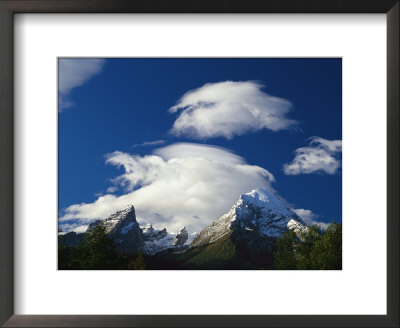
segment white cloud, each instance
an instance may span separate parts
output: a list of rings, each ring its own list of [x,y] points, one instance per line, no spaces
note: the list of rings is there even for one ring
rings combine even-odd
[[[72,102],[68,101],[68,96],[73,88],[79,87],[88,81],[92,77],[97,74],[100,73],[103,68],[105,63],[105,59],[96,59],[82,58],[84,59],[76,58],[60,58],[59,61],[58,81],[59,101],[59,110],[72,106]]]
[[[154,151],[154,154],[158,155],[167,160],[175,158],[202,158],[210,160],[224,163],[225,162],[232,164],[244,164],[245,160],[241,157],[221,147],[216,146],[212,146],[204,144],[182,143],[177,143]]]
[[[153,155],[141,156],[120,152],[109,153],[106,163],[124,168],[124,173],[113,181],[125,187],[127,193],[121,196],[109,195],[100,196],[94,203],[70,205],[60,219],[60,222],[77,219],[83,224],[99,218],[105,218],[114,212],[130,204],[134,204],[139,223],[151,223],[156,227],[165,227],[172,232],[176,231],[184,224],[190,232],[199,231],[211,223],[219,216],[227,211],[237,200],[240,194],[259,187],[268,187],[274,178],[271,173],[261,167],[249,165],[240,157],[225,149],[213,146],[184,143],[172,145],[156,150]]]
[[[321,228],[326,230],[329,225],[328,223],[321,222],[316,219],[317,217],[317,215],[316,215],[310,210],[299,208],[301,209],[292,209],[306,224],[307,225],[319,225]]]
[[[89,224],[83,224],[79,222],[75,222],[77,223],[63,223],[59,224],[59,228],[62,229],[62,234],[65,234],[69,232],[74,231],[77,233],[81,233],[86,232],[88,225]]]
[[[139,147],[152,146],[159,146],[165,144],[166,141],[164,140],[156,140],[154,141],[150,141],[144,142],[140,144],[136,144],[131,147],[133,148]]]
[[[107,193],[113,193],[117,191],[118,189],[119,188],[115,186],[111,186],[107,188]]]
[[[318,137],[312,137],[310,142],[310,146],[298,148],[295,152],[296,156],[290,164],[284,164],[283,168],[286,175],[290,175],[309,174],[319,172],[323,172],[327,174],[335,174],[341,165],[340,155],[342,148],[342,140],[328,140]]]
[[[275,131],[287,129],[296,124],[296,121],[287,119],[286,114],[290,111],[291,104],[288,100],[272,96],[260,90],[264,86],[259,83],[252,81],[238,82],[226,81],[217,83],[208,83],[201,87],[187,92],[177,103],[177,104],[169,109],[170,113],[180,112],[170,132],[177,136],[183,135],[191,137],[195,139],[206,139],[216,137],[223,137],[230,139],[234,136],[264,129]]]

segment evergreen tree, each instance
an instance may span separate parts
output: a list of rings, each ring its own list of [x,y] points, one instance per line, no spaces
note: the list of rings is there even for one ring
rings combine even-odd
[[[297,238],[295,233],[292,229],[290,231],[283,233],[281,237],[278,239],[276,244],[277,250],[274,255],[274,268],[280,270],[292,270],[297,269],[295,254],[296,240]]]
[[[69,269],[70,269],[70,252],[66,246],[62,241],[61,237],[62,229],[58,229],[58,269],[64,270]]]
[[[315,245],[322,237],[322,231],[318,225],[312,225],[314,226],[309,226],[307,230],[299,233],[299,237],[295,243],[296,268],[300,270],[306,270],[312,268],[311,254]]]
[[[321,239],[316,242],[310,254],[311,267],[312,269],[329,270],[338,270],[342,269],[342,224],[332,223],[324,234]]]
[[[91,233],[86,233],[84,237],[84,241],[79,243],[73,250],[73,263],[71,263],[72,267],[76,269],[93,270],[117,269],[120,261],[120,257],[115,247],[113,240],[107,237],[105,232],[105,228],[101,226],[95,227]]]
[[[291,270],[295,269],[302,270],[340,270],[342,267],[342,224],[332,223],[328,227],[325,232],[317,225],[311,226],[305,231],[297,234],[293,231],[286,232],[277,240],[276,247],[276,251],[274,255],[274,269],[287,270]]]
[[[142,252],[139,252],[138,256],[134,259],[130,261],[128,265],[128,269],[133,270],[144,270],[146,269],[146,265],[143,254]]]

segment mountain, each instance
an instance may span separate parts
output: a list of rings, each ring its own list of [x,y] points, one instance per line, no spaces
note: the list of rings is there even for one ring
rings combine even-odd
[[[132,205],[115,213],[103,220],[98,220],[90,224],[86,233],[90,233],[96,226],[103,226],[107,235],[114,240],[118,250],[125,254],[136,254],[143,251],[147,269],[252,269],[269,268],[273,263],[276,240],[286,231],[293,230],[301,237],[300,233],[308,228],[298,215],[291,209],[289,205],[274,192],[268,189],[256,189],[248,193],[242,194],[229,211],[218,218],[214,222],[199,233],[189,234],[186,228],[182,227],[177,233],[170,233],[165,229],[156,229],[150,224],[139,226],[136,219],[135,210]],[[77,234],[73,232],[62,236],[61,240],[75,242],[83,239],[84,234]]]
[[[143,234],[136,220],[135,210],[133,206],[131,205],[122,210],[118,211],[107,218],[103,220],[98,220],[90,224],[87,229],[86,233],[90,233],[95,227],[100,226],[105,227],[105,232],[109,238],[113,239],[116,245],[116,248],[122,253],[128,254],[137,253],[144,247],[144,239]]]
[[[144,237],[144,253],[148,255],[153,255],[160,252],[170,249],[179,250],[183,250],[183,245],[189,246],[185,243],[188,241],[188,233],[185,227],[181,228],[178,233],[168,233],[166,229],[158,230],[154,229],[150,223],[146,225],[141,227]]]
[[[144,248],[144,253],[150,255],[154,254],[170,247],[172,243],[175,236],[174,234],[169,234],[165,228],[161,230],[155,230],[150,223],[141,227],[145,241]]]
[[[257,189],[240,196],[238,200],[228,212],[218,218],[209,226],[202,230],[190,245],[189,250],[175,258],[180,268],[195,269],[245,269],[268,268],[273,264],[273,253],[275,249],[276,239],[290,229],[294,229],[296,233],[308,228],[297,214],[291,210],[288,204],[271,190],[267,189]]]
[[[241,195],[238,200],[228,212],[217,219],[210,226],[203,229],[190,245],[190,247],[195,247],[215,242],[222,237],[235,231],[247,231],[260,236],[265,237],[276,238],[280,236],[291,227],[299,228],[306,225],[297,214],[290,209],[289,205],[272,191],[264,188],[262,189],[256,189],[248,193]]]
[[[187,241],[189,236],[187,231],[185,227],[184,227],[180,229],[180,231],[176,234],[172,243],[173,246],[183,246],[186,242]]]
[[[181,251],[185,250],[193,240],[196,234],[189,235],[185,227],[181,228],[177,233],[168,233],[166,229],[157,230],[150,224],[139,226],[136,218],[134,206],[130,205],[124,209],[119,211],[105,219],[92,222],[88,227],[85,233],[91,233],[95,227],[100,226],[104,227],[106,235],[113,239],[117,248],[121,253],[128,254],[135,254],[141,251],[147,255],[151,255],[168,250]],[[80,242],[84,240],[84,233],[70,232],[60,236],[60,241],[67,246],[74,247]]]

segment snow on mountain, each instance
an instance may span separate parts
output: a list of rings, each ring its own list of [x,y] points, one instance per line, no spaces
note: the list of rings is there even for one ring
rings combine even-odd
[[[113,239],[118,249],[124,253],[135,253],[141,251],[149,255],[153,255],[159,252],[169,249],[177,249],[181,250],[182,246],[187,245],[192,241],[195,236],[193,234],[189,236],[185,226],[177,233],[168,233],[166,229],[157,230],[150,224],[139,226],[136,220],[135,210],[133,206],[129,206],[113,214],[107,218],[102,220],[98,220],[90,224],[86,232],[91,233],[95,227],[100,226],[104,227],[107,235]]]
[[[140,227],[143,233],[144,239],[144,246],[143,250],[146,254],[150,255],[154,255],[154,254],[172,247],[172,244],[176,234],[171,234],[167,232],[165,228],[161,230],[155,230],[151,224],[148,224]]]
[[[143,233],[144,239],[144,246],[143,250],[146,254],[151,255],[170,249],[176,249],[182,250],[182,247],[189,245],[191,241],[196,237],[196,233],[189,235],[185,227],[181,228],[177,233],[168,233],[166,229],[158,230],[154,229],[151,224],[140,226]]]
[[[116,231],[120,228],[126,228],[127,226],[132,227],[136,221],[135,211],[133,206],[129,205],[124,209],[118,211],[107,218],[103,220],[98,220],[94,222],[89,225],[86,232],[89,233],[97,226],[101,226],[105,228],[106,234],[110,234]]]
[[[116,245],[117,249],[123,253],[137,253],[144,245],[143,234],[136,220],[135,210],[133,206],[129,204],[129,206],[111,215],[107,218],[102,220],[98,220],[90,224],[87,229],[86,233],[92,232],[95,227],[100,226],[104,227],[106,235],[113,239]]]
[[[140,251],[148,255],[153,255],[159,252],[171,249],[181,250],[185,246],[187,247],[197,234],[189,234],[184,226],[178,233],[168,233],[166,229],[157,230],[150,224],[139,226],[136,220],[135,210],[133,206],[129,206],[113,214],[107,218],[102,220],[97,220],[89,225],[86,233],[92,232],[95,227],[100,226],[104,227],[107,235],[113,239],[118,249],[124,253],[136,253]]]
[[[192,233],[189,235],[187,240],[184,245],[190,245],[195,238],[200,234],[196,232],[195,232],[193,233]]]
[[[214,242],[232,231],[236,228],[249,231],[254,231],[261,235],[276,238],[289,229],[289,221],[291,226],[296,222],[305,226],[305,224],[297,214],[291,210],[288,204],[271,190],[263,188],[252,190],[251,192],[241,195],[236,203],[227,213],[221,216],[213,222],[211,226],[204,228],[189,246],[193,247]]]
[[[293,230],[296,234],[296,235],[301,236],[302,233],[307,232],[308,228],[307,226],[293,219],[291,219],[287,224],[287,226],[289,230]]]
[[[256,189],[248,193],[242,194],[234,206],[225,214],[216,219],[211,226],[205,228],[199,233],[189,234],[185,226],[176,233],[170,233],[165,229],[157,230],[150,224],[139,226],[135,216],[135,208],[131,205],[111,215],[107,219],[94,221],[88,227],[86,233],[90,233],[96,226],[103,226],[107,235],[114,240],[118,250],[124,253],[136,253],[141,251],[148,255],[152,255],[167,250],[181,251],[187,248],[214,242],[234,230],[239,231],[255,232],[260,236],[278,237],[285,231],[292,229],[297,233],[304,231],[307,227],[298,215],[277,195],[270,189]]]

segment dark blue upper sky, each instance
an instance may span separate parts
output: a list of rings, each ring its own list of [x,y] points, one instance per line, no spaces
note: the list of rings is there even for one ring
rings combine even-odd
[[[318,171],[310,174],[286,175],[283,170],[283,164],[292,162],[295,150],[309,145],[308,138],[316,136],[328,140],[342,140],[342,72],[341,59],[198,59],[107,59],[102,69],[85,83],[69,91],[67,99],[72,105],[60,111],[58,124],[59,138],[59,210],[63,209],[73,204],[90,203],[97,199],[96,193],[105,193],[111,179],[121,174],[121,170],[105,163],[105,155],[116,150],[143,155],[151,153],[153,149],[177,142],[196,142],[224,147],[243,157],[247,163],[265,168],[276,177],[272,187],[295,208],[308,209],[317,214],[320,221],[342,221],[342,177],[340,168],[333,175]],[[257,81],[265,86],[261,90],[273,96],[289,100],[293,105],[286,117],[300,122],[295,128],[274,131],[264,129],[228,139],[221,137],[198,140],[186,137],[177,137],[168,133],[179,113],[172,114],[167,111],[188,91],[209,83],[228,81]],[[132,147],[138,144],[157,140],[165,140],[165,145]]]

